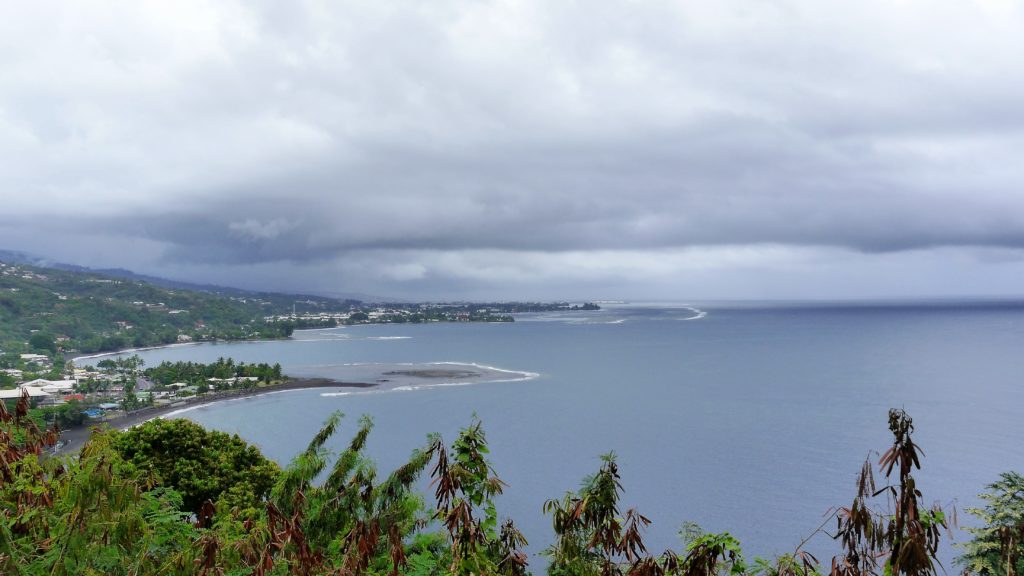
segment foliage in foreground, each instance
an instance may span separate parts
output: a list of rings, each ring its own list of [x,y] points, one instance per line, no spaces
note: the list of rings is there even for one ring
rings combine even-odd
[[[1024,574],[1024,476],[1016,472],[1002,473],[998,481],[988,485],[988,491],[979,496],[986,503],[983,508],[967,510],[982,521],[983,525],[977,528],[967,528],[974,538],[963,545],[964,553],[957,560],[966,573],[997,576],[1009,576]]]
[[[154,419],[124,432],[111,435],[113,446],[121,458],[135,466],[140,473],[153,475],[151,480],[167,487],[173,487],[181,496],[184,510],[198,514],[206,500],[216,502],[222,500],[229,506],[244,509],[258,509],[280,474],[279,467],[237,436],[217,431],[210,431],[186,419]]]
[[[527,574],[526,541],[510,520],[499,517],[495,501],[505,488],[489,463],[486,438],[478,421],[471,422],[449,447],[434,435],[398,469],[381,476],[363,450],[373,425],[362,418],[352,438],[338,455],[325,447],[342,422],[339,414],[333,415],[304,451],[282,470],[270,466],[238,438],[225,439],[190,423],[155,422],[129,433],[97,431],[76,459],[46,458],[43,452],[57,441],[57,430],[43,430],[27,417],[27,398],[10,413],[0,405],[0,573],[9,574],[385,575]],[[912,474],[920,465],[920,450],[912,440],[913,422],[901,410],[890,411],[889,426],[895,440],[877,464],[885,485],[876,487],[874,466],[864,463],[852,505],[836,509],[832,517],[842,551],[825,566],[801,547],[776,559],[745,561],[738,541],[728,533],[708,534],[689,526],[682,550],[652,555],[642,539],[649,520],[634,509],[619,510],[623,491],[614,455],[604,456],[599,470],[576,491],[544,504],[556,536],[546,551],[549,574],[562,576],[661,575],[709,576],[718,575],[808,576],[826,572],[833,576],[919,576],[936,574],[940,533],[949,524],[944,509],[920,507],[922,494]],[[1019,570],[1024,478],[1008,473],[990,487],[985,510],[976,511],[985,521],[962,560],[968,574],[1015,575]],[[260,487],[239,479],[217,464],[242,455],[241,465],[269,481]],[[431,476],[429,503],[412,488],[424,472]],[[172,452],[184,452],[185,469],[177,471]],[[203,480],[197,479],[203,466],[215,467]],[[252,489],[251,499],[239,498],[239,491]]]

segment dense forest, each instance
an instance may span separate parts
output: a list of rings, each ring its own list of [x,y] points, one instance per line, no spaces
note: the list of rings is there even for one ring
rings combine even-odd
[[[10,411],[0,404],[0,569],[6,574],[384,575],[521,575],[530,573],[525,536],[497,510],[495,499],[507,488],[489,462],[486,438],[480,421],[473,421],[449,444],[433,435],[400,468],[382,476],[363,451],[373,424],[364,416],[344,450],[335,456],[324,445],[343,425],[341,414],[333,415],[304,451],[282,469],[236,436],[210,431],[185,420],[154,420],[125,432],[97,431],[76,458],[47,457],[45,451],[57,441],[57,431],[40,429],[29,417],[26,397]],[[802,548],[767,559],[745,559],[740,543],[728,533],[706,533],[691,524],[684,527],[680,549],[653,554],[643,542],[649,520],[635,509],[623,509],[624,492],[614,455],[604,455],[600,468],[577,489],[544,505],[555,536],[543,553],[546,573],[561,576],[635,575],[736,576],[926,576],[941,572],[936,555],[952,522],[946,509],[922,507],[923,489],[913,478],[923,454],[912,438],[913,420],[899,409],[888,415],[893,442],[876,463],[866,462],[858,476],[852,503],[835,507],[829,535],[820,527],[808,537],[834,537],[837,551],[832,559],[818,559]],[[1024,568],[1024,477],[1006,472],[983,496],[988,506],[972,511],[982,522],[956,562],[966,574],[1012,576]],[[412,487],[423,473],[431,476],[430,495],[418,495]]]

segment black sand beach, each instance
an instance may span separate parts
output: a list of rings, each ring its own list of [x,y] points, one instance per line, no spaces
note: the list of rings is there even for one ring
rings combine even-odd
[[[289,380],[279,384],[245,390],[235,390],[219,393],[213,393],[186,399],[171,405],[142,409],[109,417],[103,421],[84,426],[66,429],[61,432],[61,443],[55,452],[57,455],[75,453],[80,449],[91,434],[94,428],[126,429],[152,419],[187,408],[232,399],[255,396],[274,392],[318,388],[373,388],[377,384],[360,382],[342,382],[324,378],[302,378]]]

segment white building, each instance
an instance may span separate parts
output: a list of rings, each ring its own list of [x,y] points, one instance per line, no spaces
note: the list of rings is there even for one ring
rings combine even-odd
[[[44,391],[40,388],[30,386],[20,387],[20,388],[5,390],[0,390],[0,400],[17,399],[21,398],[23,392],[27,392],[30,398],[39,399],[43,399],[50,398],[52,395]]]
[[[48,393],[69,392],[73,391],[78,382],[74,380],[53,380],[37,379],[25,383],[19,384],[20,388],[28,387],[39,388]]]

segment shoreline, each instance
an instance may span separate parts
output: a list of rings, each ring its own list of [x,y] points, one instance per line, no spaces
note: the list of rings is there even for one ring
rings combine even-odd
[[[130,347],[112,351],[89,353],[78,352],[79,355],[73,357],[69,360],[76,364],[80,361],[129,354],[146,351],[202,345],[218,344],[261,343],[287,341],[291,340],[296,341],[301,340],[290,336],[274,338],[249,338],[204,340],[185,342],[175,342],[138,347]],[[292,333],[332,330],[340,328],[353,328],[365,326],[394,326],[394,323],[371,322],[331,327],[299,328],[294,329]],[[473,321],[469,323],[495,324],[505,324],[509,321]],[[414,326],[418,324],[402,324],[409,326]],[[454,322],[449,323],[457,324],[461,322]]]
[[[60,439],[62,443],[53,453],[58,456],[76,453],[91,435],[94,428],[106,428],[124,430],[154,419],[185,410],[234,399],[253,397],[271,393],[322,388],[356,388],[365,389],[378,387],[376,383],[338,381],[326,378],[300,378],[288,380],[278,384],[246,390],[236,390],[190,398],[171,405],[140,409],[127,414],[123,413],[100,422],[61,430]]]
[[[71,362],[77,363],[78,361],[113,356],[128,354],[146,351],[193,346],[204,344],[231,343],[231,344],[242,343],[259,343],[283,341],[293,339],[290,337],[278,338],[244,339],[228,340],[199,341],[189,342],[176,342],[151,346],[126,348],[114,351],[100,352],[72,357]]]
[[[175,342],[139,347],[132,347],[111,351],[82,354],[72,357],[70,361],[77,364],[80,360],[88,360],[113,356],[123,355],[146,351],[203,345],[218,344],[261,343],[289,341],[302,341],[291,336],[275,338],[251,338],[229,339],[205,340],[185,342]],[[371,323],[340,325],[335,327],[297,328],[293,330],[293,334],[300,332],[309,332],[329,330],[334,330],[340,328],[352,328],[364,326],[385,326],[396,325],[391,323]],[[481,321],[473,323],[498,324],[509,323],[505,321]]]
[[[79,355],[69,359],[73,362],[84,360],[107,357],[146,351],[184,347],[206,344],[228,343],[232,344],[243,343],[261,343],[294,340],[292,336],[276,338],[253,338],[231,339],[205,340],[185,342],[176,342],[138,347],[131,347],[113,351],[99,352]],[[338,328],[306,328],[294,329],[292,333],[299,332],[325,330]]]

